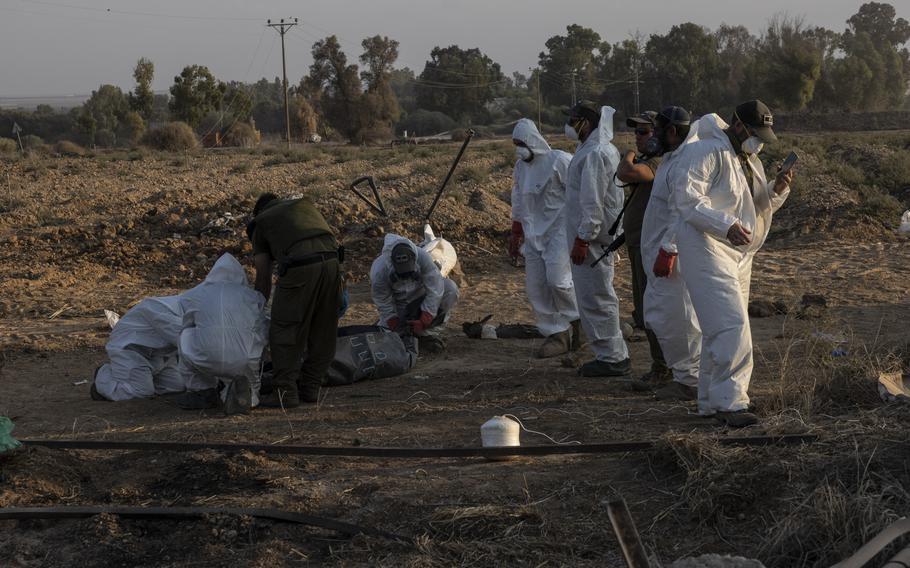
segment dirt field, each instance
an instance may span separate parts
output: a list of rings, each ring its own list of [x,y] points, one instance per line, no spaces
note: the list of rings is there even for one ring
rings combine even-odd
[[[420,221],[458,146],[376,149],[310,147],[283,152],[219,152],[182,156],[122,152],[79,158],[43,157],[0,162],[0,271],[0,415],[14,419],[17,438],[247,442],[348,446],[437,447],[480,445],[480,425],[494,415],[511,414],[555,439],[585,442],[660,440],[656,451],[604,456],[566,456],[491,462],[480,459],[299,458],[254,454],[57,451],[35,448],[0,455],[0,507],[109,504],[140,506],[272,507],[325,516],[407,536],[407,544],[243,517],[216,516],[194,521],[138,521],[105,516],[68,521],[0,521],[0,566],[261,566],[290,565],[481,566],[623,566],[606,514],[606,502],[624,496],[646,543],[663,562],[713,552],[758,558],[769,566],[826,566],[846,556],[891,520],[910,512],[906,406],[882,405],[875,387],[879,371],[906,369],[910,309],[910,241],[857,205],[854,189],[808,159],[795,195],[776,218],[775,236],[755,260],[752,299],[786,301],[792,313],[752,320],[757,366],[751,390],[763,423],[744,432],[728,432],[694,414],[694,405],[662,403],[620,381],[576,377],[572,361],[533,359],[537,341],[467,339],[459,325],[494,313],[494,322],[531,322],[522,269],[511,266],[505,254],[512,151],[506,142],[473,143],[432,224],[459,251],[464,275],[462,298],[445,333],[448,347],[444,354],[424,356],[412,372],[396,378],[325,389],[318,405],[288,411],[258,410],[248,417],[181,411],[167,398],[119,403],[91,402],[85,382],[102,361],[109,331],[102,310],[125,311],[145,296],[175,293],[199,283],[220,253],[231,252],[250,265],[242,226],[258,193],[307,194],[315,200],[347,246],[352,305],[342,324],[373,322],[366,272],[388,230],[418,238]],[[717,446],[712,437],[815,432],[820,442],[806,446],[743,449]],[[344,188],[347,182],[365,173],[376,176],[392,217],[380,220]],[[624,318],[632,315],[628,263],[623,257],[616,272]],[[647,345],[639,334],[629,343],[636,375],[649,369]],[[823,294],[828,308],[796,316],[803,293]],[[523,432],[524,445],[549,444],[545,438]]]

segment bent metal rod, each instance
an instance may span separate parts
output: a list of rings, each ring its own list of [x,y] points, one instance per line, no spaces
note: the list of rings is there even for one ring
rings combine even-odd
[[[632,441],[571,445],[496,447],[427,448],[338,447],[232,443],[133,441],[62,440],[21,440],[22,445],[38,446],[56,449],[88,450],[127,450],[181,452],[212,450],[226,452],[236,452],[243,451],[293,455],[423,459],[436,458],[526,456],[537,456],[579,454],[603,454],[645,451],[655,448],[658,443],[653,441]],[[747,446],[792,445],[816,442],[817,435],[782,435],[778,436],[727,437],[711,439],[724,446]]]

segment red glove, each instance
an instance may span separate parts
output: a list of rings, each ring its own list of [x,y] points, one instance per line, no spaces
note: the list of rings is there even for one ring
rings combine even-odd
[[[397,331],[400,325],[400,320],[397,316],[389,319],[386,324],[387,328],[393,331]]]
[[[430,312],[422,311],[418,320],[414,320],[408,321],[414,334],[421,334],[429,328],[435,318]]]
[[[672,273],[677,257],[677,253],[670,253],[661,248],[653,267],[653,273],[658,277],[667,277]]]
[[[524,238],[522,224],[518,221],[513,220],[508,244],[509,256],[516,259],[520,254],[520,248]]]
[[[570,255],[572,262],[577,265],[580,265],[584,263],[588,253],[589,246],[589,242],[576,237]]]

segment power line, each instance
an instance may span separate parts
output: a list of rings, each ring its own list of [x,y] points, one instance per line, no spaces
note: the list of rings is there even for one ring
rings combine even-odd
[[[199,16],[143,12],[123,10],[111,8],[98,8],[55,2],[51,2],[47,0],[19,0],[22,2],[47,6],[100,13],[108,13],[112,14],[162,18],[190,20],[210,20],[233,21],[259,21],[259,18],[236,17],[220,16]]]

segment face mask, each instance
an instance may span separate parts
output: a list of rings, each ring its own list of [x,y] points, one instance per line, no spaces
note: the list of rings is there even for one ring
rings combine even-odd
[[[742,150],[747,154],[759,154],[763,148],[763,143],[759,137],[755,136],[751,136],[742,142]]]
[[[652,136],[646,141],[645,146],[645,150],[644,154],[648,156],[654,156],[661,155],[665,152],[663,151],[664,146],[661,140],[656,136]]]
[[[579,137],[577,131],[570,124],[566,124],[564,128],[565,136],[570,140],[574,141],[578,141]]]
[[[530,162],[533,158],[534,154],[529,148],[522,146],[516,146],[516,155],[518,159],[526,162]]]

